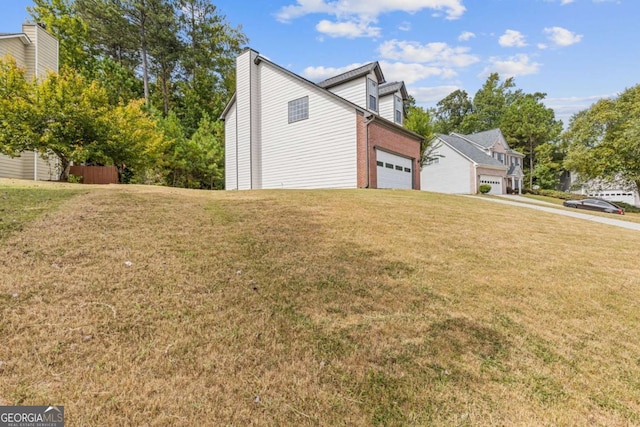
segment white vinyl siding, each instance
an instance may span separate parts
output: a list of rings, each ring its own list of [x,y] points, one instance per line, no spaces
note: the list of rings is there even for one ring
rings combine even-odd
[[[37,37],[35,27],[35,25],[28,25],[24,24],[21,30],[28,36],[32,43],[25,47],[25,66],[27,73],[27,79],[33,79],[36,75],[37,64],[36,55],[37,50],[36,46],[37,42]]]
[[[39,79],[45,78],[48,72],[51,71],[58,72],[58,42],[54,37],[41,27],[36,26],[37,36],[37,74]]]
[[[261,87],[262,113],[261,122],[262,156],[262,188],[357,188],[357,178],[356,113],[354,109],[327,94],[300,81],[282,71],[262,62],[259,67]],[[301,98],[308,96],[308,119],[289,124],[288,115],[288,103],[292,100]]]
[[[236,118],[236,103],[234,103],[230,108],[225,118],[225,189],[230,190],[238,190],[237,173],[237,163],[236,151],[237,147],[236,132],[237,121]]]
[[[251,86],[250,82],[252,65],[251,51],[247,51],[237,58],[237,67],[236,71],[237,79],[236,110],[238,124],[236,137],[237,145],[237,185],[238,189],[251,189],[251,126],[252,122],[251,109]]]
[[[23,165],[22,167],[23,159],[20,157],[12,158],[4,155],[0,155],[0,177],[5,178],[10,178],[23,179]]]
[[[331,88],[328,90],[339,96],[365,109],[367,105],[367,86],[366,88],[367,77],[363,75],[363,77],[349,81],[337,86]]]
[[[477,192],[472,188],[474,171],[473,163],[443,143],[439,143],[442,145],[438,148],[438,152],[442,157],[438,158],[438,162],[423,167],[420,174],[421,184],[420,190],[454,194],[473,194]]]
[[[26,47],[22,41],[20,37],[13,37],[11,38],[6,38],[0,39],[0,58],[9,55],[15,59],[18,66],[25,69],[26,63],[25,49]]]
[[[394,106],[394,102],[393,100],[394,96],[390,95],[386,95],[379,98],[379,115],[384,118],[390,121],[394,122],[394,111],[393,113]]]

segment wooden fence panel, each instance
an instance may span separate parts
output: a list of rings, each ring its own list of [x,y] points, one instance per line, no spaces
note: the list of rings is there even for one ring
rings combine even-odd
[[[116,166],[70,166],[70,174],[82,177],[82,183],[87,184],[118,184],[118,172]]]

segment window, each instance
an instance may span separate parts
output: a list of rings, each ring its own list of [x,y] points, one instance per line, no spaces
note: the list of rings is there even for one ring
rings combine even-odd
[[[403,120],[403,105],[402,100],[399,96],[394,96],[395,121],[398,124],[402,124]]]
[[[411,172],[411,168],[409,168],[405,167],[404,170],[404,172],[409,172],[409,173]]]
[[[381,166],[380,167],[384,166],[384,163],[381,161],[377,161],[377,166]]]
[[[308,119],[309,112],[309,108],[308,104],[309,100],[308,96],[307,96],[288,102],[288,122],[292,123],[303,120]]]
[[[396,170],[401,171],[403,170],[403,167],[398,165],[396,165],[395,168]]]
[[[395,168],[394,167],[394,165],[389,163],[385,163],[385,167],[391,169]]]
[[[378,101],[378,89],[377,84],[374,80],[368,79],[368,86],[369,110],[376,111],[377,113],[378,109],[378,105],[377,107]]]

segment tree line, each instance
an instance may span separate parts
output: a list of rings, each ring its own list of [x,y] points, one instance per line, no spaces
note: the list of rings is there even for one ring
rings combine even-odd
[[[37,150],[43,153],[54,153],[61,162],[60,179],[66,179],[70,162],[118,166],[123,180],[195,188],[223,188],[223,126],[217,119],[235,89],[235,58],[248,41],[241,27],[233,27],[209,0],[34,0],[34,6],[27,8],[33,20],[43,24],[59,41],[59,71],[37,81],[26,81],[24,74],[9,57],[2,59],[0,84],[2,120],[0,124],[0,153],[14,155],[25,150]]]

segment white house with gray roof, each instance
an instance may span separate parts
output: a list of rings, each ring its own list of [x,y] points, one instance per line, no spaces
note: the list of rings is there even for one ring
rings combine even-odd
[[[474,194],[478,192],[480,184],[487,184],[491,186],[490,194],[521,193],[523,176],[522,168],[524,155],[510,148],[500,130],[495,129],[468,135],[453,133],[449,135],[437,134],[432,142],[434,149],[434,157],[423,166],[421,173],[421,190],[457,194]]]
[[[221,117],[225,124],[225,185],[227,190],[289,188],[393,188],[420,189],[419,159],[422,137],[404,128],[404,102],[408,97],[404,83],[387,83],[378,61],[368,64],[318,83],[312,82],[274,63],[253,50],[247,49],[236,59],[236,92],[224,110]]]

